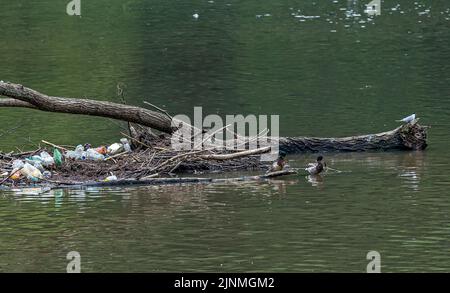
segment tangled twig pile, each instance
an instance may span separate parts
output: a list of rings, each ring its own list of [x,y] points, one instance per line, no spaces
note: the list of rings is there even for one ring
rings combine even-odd
[[[123,152],[100,161],[78,160],[66,158],[61,167],[52,167],[52,177],[45,181],[61,184],[66,184],[76,182],[100,181],[113,174],[120,179],[145,179],[163,176],[164,175],[171,175],[175,172],[191,172],[196,173],[204,171],[260,170],[266,167],[261,164],[259,154],[265,153],[271,150],[268,147],[252,150],[233,152],[225,152],[219,153],[213,150],[204,150],[176,151],[160,147],[153,147],[151,148],[138,148],[130,152]],[[0,154],[0,171],[5,179],[11,174],[13,161],[18,159],[23,160],[48,149],[42,148],[31,152]],[[4,185],[11,185],[15,183],[10,180],[5,180]],[[0,178],[0,182],[4,180]]]
[[[175,172],[192,172],[197,173],[203,171],[220,171],[251,170],[262,169],[263,165],[259,161],[259,157],[256,151],[253,156],[243,152],[229,153],[234,156],[227,159],[222,159],[222,155],[214,154],[204,154],[206,151],[169,151],[161,150],[147,149],[124,154],[109,160],[96,162],[67,160],[61,170],[65,177],[78,180],[82,180],[100,178],[113,174],[120,178],[132,178],[141,179],[163,175],[172,174]],[[268,151],[265,149],[259,149],[258,152]]]

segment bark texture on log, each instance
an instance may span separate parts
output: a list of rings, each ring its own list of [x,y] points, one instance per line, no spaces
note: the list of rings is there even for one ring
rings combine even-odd
[[[411,123],[405,124],[391,131],[375,134],[338,138],[323,138],[301,137],[292,137],[280,138],[280,149],[288,153],[319,152],[324,152],[343,151],[352,152],[378,150],[424,150],[427,146],[427,127],[419,125],[418,119]]]
[[[0,107],[13,107],[28,108],[40,110],[37,107],[29,103],[18,100],[12,99],[0,99]]]
[[[21,107],[36,108],[43,111],[76,114],[89,115],[105,117],[127,121],[136,123],[162,131],[170,134],[173,130],[171,126],[171,119],[165,114],[149,110],[144,108],[109,102],[86,99],[79,99],[48,96],[31,89],[25,87],[19,84],[0,82],[0,95],[19,100],[15,104],[9,99],[0,100],[0,106],[17,107]]]

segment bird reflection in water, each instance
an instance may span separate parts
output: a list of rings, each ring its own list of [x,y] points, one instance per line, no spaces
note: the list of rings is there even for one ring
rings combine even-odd
[[[323,176],[321,175],[309,175],[305,177],[310,184],[315,187],[322,187],[324,182]]]

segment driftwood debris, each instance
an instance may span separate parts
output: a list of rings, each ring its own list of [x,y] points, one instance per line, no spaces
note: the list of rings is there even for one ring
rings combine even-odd
[[[211,178],[189,177],[163,178],[151,178],[136,180],[138,179],[122,179],[114,181],[102,182],[89,181],[85,182],[67,181],[68,182],[48,181],[41,184],[37,184],[25,186],[23,189],[19,186],[12,188],[0,185],[0,190],[15,190],[22,191],[30,188],[33,189],[33,194],[42,194],[54,189],[81,189],[89,187],[101,188],[106,187],[118,187],[141,186],[181,185],[192,184],[219,184],[254,181],[259,181],[266,182],[275,178],[298,174],[296,170],[283,170],[262,175],[252,176],[245,176],[229,178]]]
[[[263,175],[247,176],[228,178],[214,178],[192,177],[156,178],[140,179],[123,179],[115,181],[99,182],[58,182],[52,181],[50,183],[50,189],[65,188],[100,187],[125,186],[148,185],[162,185],[185,184],[198,184],[221,183],[253,181],[262,181],[284,176],[293,175],[297,174],[297,171],[293,170],[284,170],[275,172],[267,173]]]

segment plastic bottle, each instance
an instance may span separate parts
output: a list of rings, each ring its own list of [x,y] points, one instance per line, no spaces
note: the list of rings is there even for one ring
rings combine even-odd
[[[56,148],[55,148],[53,152],[53,156],[54,160],[56,166],[58,167],[62,165],[62,155],[60,151]]]
[[[23,168],[21,169],[21,173],[29,179],[29,180],[34,181],[38,181],[42,179],[43,179],[42,173],[35,167],[28,163],[25,163]]]
[[[127,138],[123,138],[121,139],[120,140],[121,144],[122,143],[124,151],[127,152],[131,152],[131,147]]]
[[[99,146],[101,147],[97,147],[95,150],[99,153],[103,155],[106,155],[107,153],[107,148],[104,146]]]
[[[53,158],[50,154],[45,151],[44,151],[42,152],[41,152],[40,156],[42,160],[42,165],[46,167],[54,166],[55,162]]]
[[[19,180],[21,178],[22,174],[20,170],[24,167],[24,164],[22,160],[14,160],[12,164],[12,167],[13,169],[11,173],[10,179],[11,179],[15,181]]]
[[[42,162],[42,158],[41,160],[40,156],[35,156],[31,157],[27,158],[26,157],[25,162],[30,164],[34,166],[35,164],[40,163]]]
[[[113,175],[111,175],[104,179],[104,183],[105,182],[117,181],[118,180],[117,176]]]
[[[104,160],[104,156],[96,151],[97,150],[92,149],[88,149],[86,153],[86,158],[89,160],[95,161],[99,161]]]
[[[67,151],[65,155],[68,158],[78,160],[85,160],[86,158],[86,153],[84,150],[84,149],[83,145],[78,145],[75,150],[76,151]]]
[[[12,164],[13,171],[14,170],[16,171],[19,170],[24,167],[24,162],[21,160],[14,160]]]
[[[107,152],[109,155],[113,155],[119,153],[122,149],[123,151],[123,145],[120,143],[115,143],[111,145],[107,148]]]
[[[76,154],[77,153],[80,153],[84,151],[84,146],[82,145],[77,145],[75,149]]]
[[[21,178],[22,174],[20,170],[14,172],[13,173],[10,177],[10,179],[14,180],[15,181],[19,180]]]
[[[33,165],[35,161],[36,162],[41,162],[44,160],[40,157],[42,156],[36,155],[32,155],[34,156],[24,159],[28,162]]]
[[[87,156],[85,151],[84,150],[84,146],[82,145],[78,145],[75,150],[75,159],[80,160],[85,160]]]
[[[32,164],[33,166],[39,170],[39,171],[44,172],[45,170],[41,162],[34,161],[34,164]]]
[[[70,159],[74,159],[76,158],[76,154],[75,151],[67,151],[65,155],[65,157]]]

